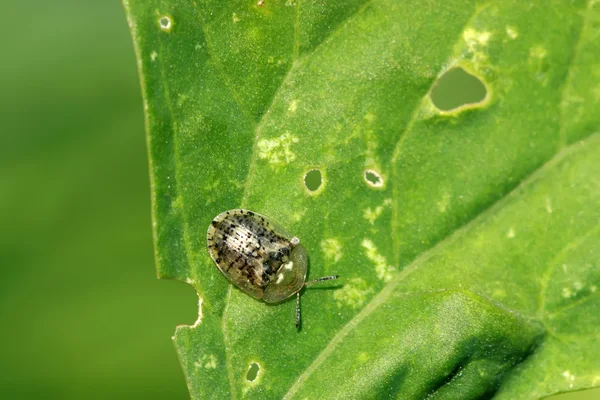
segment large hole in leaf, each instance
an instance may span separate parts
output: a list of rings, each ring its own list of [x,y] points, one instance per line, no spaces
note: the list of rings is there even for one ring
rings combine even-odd
[[[457,67],[451,69],[442,75],[431,91],[430,97],[434,105],[439,109],[443,111],[448,111],[456,109],[463,106],[480,103],[486,98],[487,90],[482,81],[477,77],[469,73],[462,68]]]
[[[255,381],[257,377],[260,370],[260,367],[258,363],[254,362],[250,364],[250,365],[246,375],[246,379],[251,382]]]
[[[304,182],[306,187],[309,191],[313,192],[317,190],[321,187],[322,183],[322,175],[321,171],[317,169],[314,169],[307,172],[304,177]]]

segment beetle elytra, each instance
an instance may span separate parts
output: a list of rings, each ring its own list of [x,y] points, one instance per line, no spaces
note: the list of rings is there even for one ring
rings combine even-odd
[[[222,213],[215,217],[207,229],[207,246],[211,257],[218,268],[229,281],[250,296],[268,303],[278,303],[296,294],[296,328],[300,327],[300,292],[303,287],[314,283],[338,278],[337,275],[327,276],[306,282],[308,256],[306,250],[298,238],[291,235],[283,228],[263,215],[244,209],[233,209]]]

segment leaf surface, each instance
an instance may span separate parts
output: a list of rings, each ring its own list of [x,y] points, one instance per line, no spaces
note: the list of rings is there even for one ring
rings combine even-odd
[[[433,2],[380,0],[311,2],[301,0],[250,2],[125,0],[139,61],[148,127],[158,276],[189,282],[199,292],[201,316],[193,326],[178,326],[174,339],[193,398],[443,398],[477,398],[495,393],[499,398],[538,398],[560,392],[591,387],[600,384],[599,301],[600,137],[596,134],[599,121],[600,5],[593,1],[512,2],[458,1]],[[343,279],[304,290],[302,329],[297,333],[293,321],[295,302],[272,306],[253,300],[228,284],[206,254],[206,229],[213,217],[226,209],[249,208],[277,220],[304,243],[310,258],[309,279],[337,273]],[[456,66],[476,75],[487,87],[486,100],[449,112],[437,110],[429,95],[439,77]],[[322,171],[322,186],[313,193],[305,188],[304,175],[313,168]],[[246,379],[252,363],[259,365],[255,380]]]

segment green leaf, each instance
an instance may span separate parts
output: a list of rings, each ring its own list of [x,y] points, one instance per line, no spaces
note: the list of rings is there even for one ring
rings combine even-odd
[[[193,398],[477,398],[494,394],[499,398],[536,398],[600,385],[600,265],[600,138],[598,134],[600,97],[600,4],[594,1],[437,1],[331,1],[273,0],[237,2],[124,0],[139,60],[148,127],[158,276],[189,282],[200,295],[200,317],[193,326],[178,326],[174,339]],[[212,218],[223,210],[246,207],[276,219],[303,242],[310,256],[309,278],[339,273],[341,280],[304,290],[302,330],[296,331],[293,320],[295,301],[272,306],[253,300],[227,283],[206,253],[205,232]],[[437,110],[429,95],[442,74],[459,66],[486,85],[485,100],[449,111]],[[321,172],[321,186],[315,191],[306,189],[304,175],[315,168]]]

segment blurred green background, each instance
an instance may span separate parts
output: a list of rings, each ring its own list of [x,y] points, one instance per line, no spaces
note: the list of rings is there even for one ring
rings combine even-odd
[[[124,11],[119,1],[26,1],[9,5],[1,26],[2,55],[0,81],[1,103],[0,166],[0,261],[3,273],[0,283],[1,346],[0,369],[0,399],[184,399],[189,397],[171,337],[177,324],[193,323],[197,315],[197,297],[189,285],[155,279],[151,229],[149,184],[141,97],[134,53]]]
[[[192,324],[197,315],[197,297],[189,285],[155,279],[151,231],[149,185],[141,98],[134,54],[121,2],[37,1],[4,5],[5,17],[0,27],[3,56],[0,65],[0,119],[0,260],[3,274],[0,283],[0,347],[0,399],[186,399],[187,391],[171,338],[177,324]],[[561,400],[600,399],[599,391],[560,396]]]

